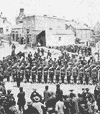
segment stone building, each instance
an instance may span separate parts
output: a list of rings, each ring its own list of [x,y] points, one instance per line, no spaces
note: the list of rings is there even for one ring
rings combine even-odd
[[[43,46],[58,46],[63,45],[74,44],[75,42],[75,33],[71,30],[67,28],[69,27],[66,27],[65,21],[64,19],[60,19],[56,17],[49,17],[45,15],[43,16],[39,16],[36,15],[32,16],[28,16],[23,18],[23,30],[25,37],[32,47],[32,45],[37,45],[39,43]],[[27,37],[28,36],[30,37]]]
[[[4,39],[8,39],[9,36],[10,38],[11,30],[11,23],[9,22],[8,21],[6,17],[2,17],[0,14],[0,37]]]

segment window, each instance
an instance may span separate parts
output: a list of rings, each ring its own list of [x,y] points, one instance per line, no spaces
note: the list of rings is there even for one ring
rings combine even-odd
[[[27,29],[27,34],[29,34],[29,29]]]
[[[49,30],[52,30],[52,28],[49,28]]]
[[[0,33],[3,33],[3,28],[0,28]]]
[[[61,37],[59,37],[59,41],[61,41]]]
[[[8,32],[8,29],[6,29],[6,32]]]

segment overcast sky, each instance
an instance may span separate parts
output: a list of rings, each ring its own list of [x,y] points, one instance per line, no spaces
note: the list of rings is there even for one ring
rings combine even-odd
[[[33,14],[42,15],[46,14],[50,16],[64,17],[68,20],[74,19],[75,20],[84,23],[88,24],[90,26],[94,26],[97,21],[100,21],[100,0],[1,0],[0,7],[0,12],[4,13],[1,15],[7,17],[10,22],[14,24],[15,18],[19,13],[19,9],[24,7],[26,15],[27,14]]]

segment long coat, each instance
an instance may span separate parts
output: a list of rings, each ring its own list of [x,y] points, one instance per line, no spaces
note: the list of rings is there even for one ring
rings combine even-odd
[[[17,104],[22,106],[25,105],[26,101],[25,100],[25,92],[21,92],[17,95],[18,99],[18,103]]]

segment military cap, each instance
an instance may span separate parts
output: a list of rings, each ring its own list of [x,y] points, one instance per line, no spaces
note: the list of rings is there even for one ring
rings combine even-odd
[[[34,88],[33,88],[34,91],[38,90]]]
[[[82,88],[82,90],[85,90],[85,88]]]
[[[89,91],[89,88],[86,88],[86,91]]]
[[[75,90],[72,89],[68,91],[72,92]]]
[[[7,90],[8,93],[12,93],[11,92],[10,88],[9,90]]]

